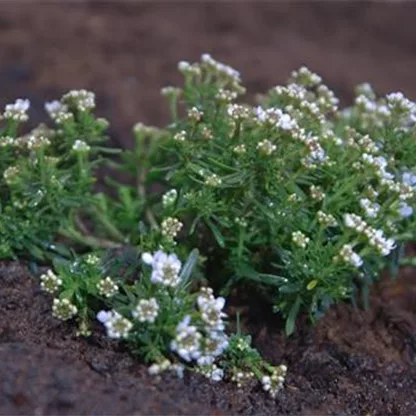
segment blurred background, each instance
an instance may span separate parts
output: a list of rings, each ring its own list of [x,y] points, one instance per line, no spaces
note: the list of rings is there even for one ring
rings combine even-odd
[[[97,114],[110,119],[113,141],[127,146],[131,140],[131,127],[138,121],[158,126],[167,120],[167,110],[164,99],[160,95],[160,87],[180,82],[176,69],[179,60],[196,61],[204,51],[240,70],[249,92],[253,95],[285,81],[292,70],[303,64],[322,75],[327,83],[345,103],[351,100],[354,84],[369,81],[380,94],[400,90],[412,99],[416,99],[416,3],[332,2],[287,3],[253,2],[200,3],[180,2],[59,2],[0,2],[0,106],[24,96],[32,100],[31,113],[35,121],[47,120],[43,108],[44,101],[59,98],[62,93],[75,88],[92,89],[97,95],[98,105]]]

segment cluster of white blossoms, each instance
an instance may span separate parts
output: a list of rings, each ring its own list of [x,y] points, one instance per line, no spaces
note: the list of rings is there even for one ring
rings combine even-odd
[[[63,104],[59,101],[55,100],[55,101],[45,103],[45,109],[53,121],[54,120],[57,124],[61,124],[69,120],[73,119],[73,115],[69,110],[67,105]]]
[[[179,193],[175,190],[177,189],[172,189],[168,191],[163,195],[162,200],[163,207],[168,207],[172,205],[176,202],[178,194]]]
[[[162,235],[170,239],[174,239],[183,227],[183,223],[181,222],[176,218],[172,217],[168,217],[162,221],[161,228]]]
[[[15,140],[13,137],[9,136],[0,136],[0,147],[12,146],[15,145]]]
[[[367,198],[361,198],[359,202],[364,211],[366,216],[372,218],[376,217],[380,209],[380,205],[378,203],[372,202]]]
[[[317,212],[317,219],[320,224],[326,226],[333,226],[331,227],[337,226],[337,221],[335,217],[331,214],[328,214],[320,210],[320,211]]]
[[[292,130],[297,128],[296,120],[291,118],[290,114],[284,113],[280,108],[273,108],[263,109],[260,105],[254,109],[255,115],[259,123],[264,125],[273,126],[279,128],[283,130]]]
[[[69,92],[62,97],[62,103],[70,105],[75,105],[78,111],[85,112],[91,110],[95,108],[95,94],[86,90],[82,89],[80,90],[73,90]]]
[[[34,150],[38,149],[42,147],[48,146],[52,143],[50,141],[47,137],[40,135],[29,135],[29,136],[25,138],[24,143],[26,145],[29,150]]]
[[[68,299],[67,298],[61,299],[55,298],[53,301],[52,312],[53,316],[61,320],[68,320],[72,318],[77,314],[78,310],[76,306]]]
[[[320,142],[319,138],[311,134],[307,134],[304,129],[298,129],[292,132],[293,138],[301,142],[305,145],[309,152],[307,156],[301,161],[304,166],[308,168],[313,168],[320,164],[327,163],[328,159],[325,151]]]
[[[292,233],[292,241],[298,246],[302,248],[306,248],[309,242],[310,242],[310,238],[300,231],[297,231]]]
[[[352,246],[348,244],[345,244],[341,249],[338,256],[336,256],[334,260],[336,261],[340,261],[340,260],[346,263],[350,264],[356,268],[358,268],[362,266],[363,265],[363,261],[360,255],[359,255],[355,252],[354,251]]]
[[[185,142],[186,138],[187,135],[185,130],[181,130],[173,136],[173,140],[177,142]]]
[[[306,87],[314,87],[318,85],[322,82],[322,78],[317,74],[309,70],[306,66],[302,66],[297,70],[292,71],[290,79],[290,82],[293,83],[302,85]]]
[[[157,375],[165,371],[172,371],[176,373],[177,377],[182,379],[184,374],[185,367],[181,364],[173,363],[169,360],[168,359],[164,359],[159,363],[155,363],[150,366],[149,365],[148,371],[149,375]]]
[[[310,192],[311,198],[317,201],[321,201],[325,198],[325,194],[322,188],[323,187],[312,185],[310,187]]]
[[[3,176],[7,184],[9,184],[9,185],[14,182],[14,181],[17,177],[19,175],[20,171],[19,167],[15,166],[10,166],[3,172]]]
[[[246,119],[247,119],[251,116],[251,112],[249,107],[243,105],[237,104],[229,104],[227,107],[227,112],[228,116],[232,118],[235,121],[240,121]]]
[[[269,393],[269,394],[273,399],[276,398],[277,394],[283,387],[283,385],[287,371],[287,367],[285,365],[281,365],[276,367],[270,376],[268,375],[263,376],[261,380],[263,386],[263,390]]]
[[[113,310],[109,311],[100,311],[97,315],[97,319],[102,323],[103,323],[106,329],[108,337],[114,339],[119,339],[126,338],[133,326],[132,322],[117,312]]]
[[[391,238],[386,238],[383,231],[375,229],[367,224],[361,217],[355,214],[348,214],[350,213],[344,215],[344,222],[347,227],[353,229],[358,233],[364,235],[367,239],[370,245],[374,247],[378,252],[384,256],[389,255],[396,246],[395,241]]]
[[[200,122],[203,116],[203,112],[196,107],[192,107],[192,108],[188,110],[187,115],[189,120],[195,123]]]
[[[219,101],[225,103],[229,103],[233,101],[237,98],[238,94],[234,91],[227,90],[222,88],[220,88],[216,94],[215,98]]]
[[[247,149],[245,145],[244,144],[240,144],[238,145],[233,148],[233,152],[237,153],[238,154],[243,154],[247,152]]]
[[[185,61],[180,61],[178,64],[178,70],[182,73],[186,75],[200,76],[201,74],[201,69],[199,65],[197,64],[190,64],[189,62]]]
[[[215,298],[213,295],[213,292],[211,288],[202,288],[197,300],[198,307],[201,313],[201,317],[209,329],[209,331],[224,331],[225,325],[223,319],[226,315],[223,310],[225,303],[225,299],[222,297]]]
[[[205,184],[211,187],[217,187],[221,185],[222,183],[222,179],[216,174],[211,174],[205,177]]]
[[[146,264],[152,266],[151,281],[153,283],[168,287],[175,287],[179,284],[180,280],[179,274],[182,266],[181,262],[175,254],[167,254],[160,250],[153,254],[147,253],[143,253],[142,257],[142,261]]]
[[[74,152],[81,153],[86,153],[91,149],[89,145],[84,141],[80,140],[77,139],[74,143],[72,147],[72,149]]]
[[[62,279],[55,275],[52,270],[48,270],[46,273],[41,275],[40,278],[41,283],[40,284],[42,290],[48,293],[52,294],[56,292],[60,287],[62,284]]]
[[[217,61],[209,54],[206,53],[201,55],[201,62],[208,67],[213,70],[220,75],[223,75],[231,79],[238,84],[241,80],[240,72],[230,66]]]
[[[277,148],[275,144],[273,144],[270,140],[264,139],[257,144],[257,148],[260,154],[267,156],[269,156],[275,152],[276,148]]]
[[[195,325],[190,325],[191,321],[191,317],[188,314],[178,325],[176,329],[176,335],[170,346],[171,350],[175,352],[185,361],[190,362],[198,359],[201,355],[201,344],[203,336],[202,334]]]
[[[118,293],[119,289],[118,285],[108,276],[107,277],[101,280],[97,283],[97,287],[99,294],[108,298],[112,297],[113,296]]]
[[[391,110],[399,112],[409,117],[411,121],[416,122],[416,104],[404,96],[403,92],[398,92],[394,93],[389,93],[386,97],[387,102]]]
[[[159,311],[159,304],[155,298],[148,299],[141,299],[132,313],[133,317],[137,319],[140,322],[145,322],[154,323],[158,315]]]
[[[29,117],[28,118],[27,112],[30,107],[30,101],[27,99],[18,99],[12,104],[8,104],[5,106],[5,110],[3,114],[3,118],[19,122],[23,122],[27,121]]]

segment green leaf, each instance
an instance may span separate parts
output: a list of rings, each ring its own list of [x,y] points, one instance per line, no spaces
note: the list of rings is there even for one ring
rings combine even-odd
[[[199,255],[199,251],[197,249],[193,249],[190,254],[184,266],[183,267],[179,277],[182,283],[187,283],[198,260]]]
[[[208,218],[204,220],[205,221],[208,227],[209,227],[213,234],[218,244],[221,248],[224,248],[225,246],[225,242],[224,237],[221,232],[215,224]]]
[[[301,297],[297,296],[296,300],[292,307],[286,320],[285,331],[287,336],[289,336],[294,332],[296,319],[300,310],[301,302]]]

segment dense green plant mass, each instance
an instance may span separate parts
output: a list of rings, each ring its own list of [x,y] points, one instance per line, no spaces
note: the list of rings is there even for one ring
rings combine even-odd
[[[358,85],[353,106],[339,110],[338,100],[321,78],[304,67],[292,73],[287,85],[274,87],[254,106],[241,99],[245,91],[238,71],[204,54],[198,63],[181,62],[178,67],[184,77],[183,87],[166,87],[161,91],[168,99],[173,120],[162,130],[139,123],[134,127],[135,145],[131,151],[102,147],[107,121],[93,117],[94,95],[86,91],[72,91],[45,107],[54,123],[53,129],[42,125],[27,134],[20,135],[20,124],[28,120],[29,101],[20,99],[6,107],[0,121],[0,258],[31,257],[44,260],[54,256],[54,268],[41,275],[41,289],[53,295],[52,314],[60,320],[76,319],[80,335],[91,335],[91,320],[99,319],[110,338],[125,340],[133,352],[150,364],[151,374],[173,369],[180,377],[186,365],[213,380],[228,378],[240,385],[256,378],[273,398],[282,387],[286,366],[274,367],[264,361],[243,334],[226,334],[225,297],[216,297],[211,287],[225,295],[234,284],[249,284],[286,318],[286,334],[293,332],[297,315],[306,310],[313,321],[321,316],[331,304],[364,295],[385,265],[396,271],[406,242],[415,239],[416,223],[414,212],[416,181],[416,105],[398,92],[379,99],[368,84]],[[96,166],[103,161],[113,171],[105,180],[111,192],[96,192]]]
[[[28,120],[27,112],[30,105],[29,101],[19,99],[13,104],[7,105],[2,118],[3,126],[0,130],[0,145],[1,149],[0,168],[0,258],[31,255],[43,259],[48,251],[56,252],[58,247],[52,244],[57,234],[71,232],[71,218],[76,210],[89,206],[92,195],[92,185],[95,181],[94,168],[100,160],[100,145],[104,139],[103,135],[108,123],[103,120],[95,119],[91,111],[95,106],[93,93],[81,90],[71,92],[58,101],[47,103],[45,107],[54,121],[56,127],[52,129],[42,125],[23,135],[18,135],[22,123]]]
[[[365,84],[358,87],[355,105],[345,110],[339,110],[337,97],[322,82],[321,78],[305,68],[293,72],[287,85],[273,88],[261,100],[261,106],[254,107],[237,100],[243,89],[237,72],[205,55],[199,64],[180,63],[180,69],[184,75],[183,89],[165,89],[173,108],[184,109],[185,118],[178,118],[178,110],[173,111],[173,122],[169,127],[170,137],[164,145],[172,162],[167,168],[166,182],[178,193],[173,202],[165,207],[165,215],[183,223],[179,243],[199,247],[213,262],[218,262],[214,279],[219,278],[222,286],[237,279],[248,279],[264,287],[274,300],[275,309],[287,316],[287,332],[293,331],[294,320],[301,309],[307,309],[313,318],[321,315],[331,303],[352,297],[356,287],[369,285],[404,242],[415,236],[415,223],[413,214],[416,146],[415,128],[416,112],[415,105],[398,92],[377,100],[370,86]]]

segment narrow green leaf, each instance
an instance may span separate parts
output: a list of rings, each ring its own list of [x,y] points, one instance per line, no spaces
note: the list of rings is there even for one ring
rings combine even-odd
[[[297,296],[296,300],[292,307],[286,320],[285,331],[287,336],[289,336],[294,332],[296,319],[298,315],[300,309],[301,303],[301,297]]]

